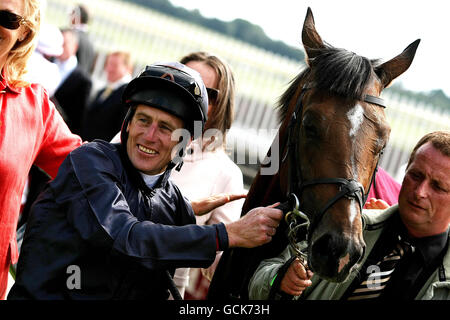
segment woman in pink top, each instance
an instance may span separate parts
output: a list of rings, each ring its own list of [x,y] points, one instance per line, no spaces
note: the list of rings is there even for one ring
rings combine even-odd
[[[398,203],[398,198],[401,186],[397,181],[388,174],[385,170],[380,167],[378,167],[375,180],[370,189],[364,209],[383,209]]]
[[[35,38],[40,26],[39,0],[1,0],[0,5],[0,159],[0,298],[3,300],[6,292],[8,271],[11,263],[16,263],[18,255],[15,235],[22,194],[30,168],[34,163],[52,177],[56,176],[58,168],[69,152],[81,145],[81,139],[77,136],[72,134],[54,106],[49,100],[47,92],[39,85],[26,83],[22,79],[24,74],[27,61],[34,49]]]

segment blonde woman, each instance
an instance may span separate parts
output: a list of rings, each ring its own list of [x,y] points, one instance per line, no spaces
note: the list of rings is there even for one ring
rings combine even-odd
[[[34,163],[52,177],[56,176],[59,165],[70,151],[81,145],[81,139],[77,136],[72,134],[55,108],[49,100],[47,92],[39,85],[26,83],[23,79],[26,69],[27,62],[33,51],[40,24],[39,0],[1,0],[0,6],[0,141],[0,296],[3,300],[6,294],[8,270],[11,263],[16,263],[18,256],[17,245],[15,236],[21,198],[30,168]]]
[[[220,194],[242,194],[244,190],[242,173],[239,168],[229,157],[225,151],[227,130],[231,127],[234,115],[235,87],[234,77],[229,65],[218,56],[204,52],[194,52],[182,58],[180,62],[199,72],[205,84],[208,94],[209,103],[208,110],[208,119],[206,123],[203,137],[193,142],[184,160],[184,164],[180,171],[173,171],[171,178],[189,200],[201,199]],[[185,299],[204,299],[216,266],[221,256],[221,252],[219,252],[213,265],[207,269],[191,269],[190,274],[188,269],[177,269],[174,279],[182,295],[186,289]],[[239,219],[242,205],[244,200],[232,201],[202,216],[196,216],[197,224],[202,225],[208,225],[221,222],[228,223]]]

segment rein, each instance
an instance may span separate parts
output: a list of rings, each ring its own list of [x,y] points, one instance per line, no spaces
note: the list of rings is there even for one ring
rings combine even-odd
[[[297,119],[301,119],[303,112],[303,98],[305,93],[310,87],[304,86],[302,89],[287,129],[288,133],[285,146],[286,150],[282,158],[282,162],[285,162],[289,154],[292,162],[288,169],[288,194],[287,192],[289,207],[293,209],[285,215],[285,220],[288,226],[288,237],[290,246],[305,268],[308,269],[307,256],[298,246],[296,238],[297,233],[300,228],[307,227],[307,240],[309,240],[310,233],[321,220],[326,211],[338,201],[344,197],[357,200],[361,211],[368,196],[368,192],[365,195],[363,185],[354,179],[336,178],[325,178],[315,179],[308,181],[303,181],[300,166],[295,164],[301,164],[297,160],[298,146],[297,141],[291,141],[297,127],[299,131],[302,123]],[[300,207],[299,198],[304,188],[318,184],[335,184],[339,185],[339,192],[324,205],[311,223],[310,218],[304,213],[300,211]],[[386,108],[386,104],[382,98],[377,97],[370,95],[365,95],[363,101]],[[375,177],[378,167],[377,161],[368,190],[375,181]],[[294,181],[291,181],[290,177],[294,177]],[[295,168],[294,175],[291,171]],[[300,122],[300,126],[296,125]],[[291,151],[292,146],[294,150]]]

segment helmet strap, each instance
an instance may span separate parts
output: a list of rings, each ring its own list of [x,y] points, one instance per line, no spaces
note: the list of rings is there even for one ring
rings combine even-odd
[[[184,163],[182,160],[181,160],[176,167],[175,170],[179,172],[181,169]]]

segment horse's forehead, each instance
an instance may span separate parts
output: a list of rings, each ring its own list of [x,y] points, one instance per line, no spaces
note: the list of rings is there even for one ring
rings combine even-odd
[[[324,99],[323,97],[318,99],[313,98],[309,100],[304,112],[310,110],[318,113],[323,120],[329,122],[330,125],[342,123],[344,122],[348,128],[348,135],[353,138],[354,137],[360,136],[358,133],[362,127],[369,125],[377,128],[376,132],[380,133],[380,139],[385,136],[384,131],[389,130],[389,126],[386,120],[384,110],[380,107],[371,105],[358,100],[350,103],[341,98],[331,96]]]
[[[349,129],[349,136],[352,137],[356,136],[364,120],[364,109],[361,105],[360,103],[356,103],[346,114],[347,118],[348,119],[350,124]]]

